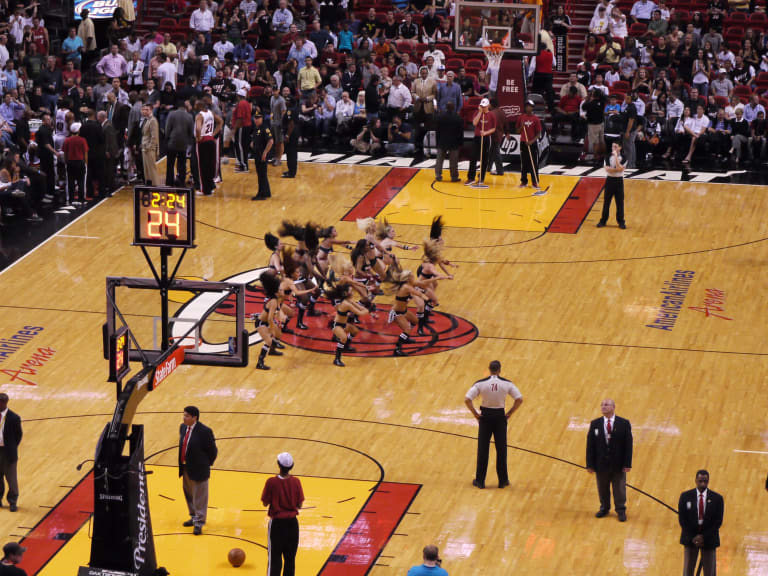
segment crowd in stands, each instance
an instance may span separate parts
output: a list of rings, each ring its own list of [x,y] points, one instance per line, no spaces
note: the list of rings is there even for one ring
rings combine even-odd
[[[241,93],[276,134],[274,163],[279,163],[286,111],[292,110],[301,144],[309,149],[333,147],[366,153],[411,154],[419,151],[439,114],[457,114],[468,128],[482,98],[495,96],[495,80],[484,58],[453,49],[453,1],[357,0],[234,0],[230,2],[166,0],[167,17],[145,33],[137,24],[131,0],[120,0],[105,35],[98,35],[86,10],[63,38],[51,37],[38,4],[0,5],[0,144],[5,148],[0,178],[0,200],[5,218],[15,211],[34,221],[45,206],[72,205],[108,194],[121,182],[143,178],[142,151],[152,146],[160,157],[172,135],[174,151],[195,143],[187,132],[168,133],[167,121],[177,109],[192,117],[201,100],[225,121],[220,146],[227,147],[232,112]],[[555,135],[569,125],[572,139],[586,139],[587,155],[599,159],[609,138],[623,138],[631,167],[659,157],[689,162],[695,153],[760,163],[766,161],[766,99],[768,92],[768,18],[752,2],[712,0],[695,10],[644,0],[629,4],[600,0],[594,11],[580,64],[556,96],[552,88],[552,34],[574,33],[562,3],[555,5],[540,34],[541,52],[529,62],[533,88],[546,98]],[[158,121],[157,135],[145,134],[146,112]],[[195,186],[194,154],[187,154]],[[174,119],[171,128],[189,125]]]
[[[601,0],[595,7],[578,67],[561,88],[558,102],[551,106],[555,136],[569,125],[571,138],[579,142],[586,136],[585,157],[599,159],[612,139],[622,138],[630,167],[641,167],[656,160],[675,160],[688,164],[696,154],[708,161],[715,159],[725,162],[763,164],[766,160],[768,89],[768,19],[763,8],[745,0],[697,0],[693,3],[643,0],[630,3]]]

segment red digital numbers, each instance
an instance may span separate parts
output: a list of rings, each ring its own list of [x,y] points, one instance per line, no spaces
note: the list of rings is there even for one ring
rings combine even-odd
[[[147,225],[147,234],[149,238],[162,238],[161,227],[163,223],[163,211],[151,209],[148,211],[149,221]]]
[[[165,237],[178,238],[180,235],[180,216],[178,212],[174,210],[170,211],[156,210],[151,209],[147,211],[149,218],[146,229],[148,238],[160,238]]]

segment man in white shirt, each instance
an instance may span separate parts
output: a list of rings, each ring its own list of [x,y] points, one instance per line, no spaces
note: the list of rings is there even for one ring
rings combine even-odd
[[[173,60],[168,58],[165,54],[161,54],[159,58],[161,63],[157,70],[157,76],[160,86],[164,89],[166,83],[170,82],[173,86],[174,90],[176,89],[177,75],[177,65]]]
[[[199,8],[192,12],[190,19],[190,28],[205,35],[208,41],[210,37],[210,32],[214,25],[214,19],[213,12],[208,9],[208,5],[206,0],[201,0]]]
[[[234,44],[228,39],[226,35],[221,35],[218,41],[213,45],[213,49],[217,56],[220,61],[223,62],[227,53],[233,53],[235,49]]]
[[[392,114],[400,114],[411,106],[412,98],[410,90],[404,85],[399,77],[395,76],[392,80],[392,85],[390,88],[387,105]]]
[[[287,7],[287,0],[280,0],[278,9],[274,13],[272,19],[272,25],[275,31],[282,34],[287,33],[291,24],[293,23],[293,14]]]
[[[656,4],[648,0],[637,0],[633,5],[630,14],[630,18],[631,22],[639,22],[647,24],[650,20],[653,12],[656,8]]]
[[[355,102],[351,100],[348,92],[344,91],[340,100],[336,104],[335,114],[337,122],[337,130],[342,133],[346,130],[354,115]]]
[[[422,62],[427,62],[427,58],[431,56],[438,65],[445,63],[446,58],[444,53],[441,49],[436,49],[434,40],[428,43],[428,49],[423,53],[422,58]]]
[[[761,111],[765,116],[766,111],[762,104],[760,104],[759,100],[759,96],[756,94],[752,94],[749,101],[745,107],[743,111],[744,119],[751,124],[753,120],[755,120]]]
[[[683,162],[684,164],[690,163],[691,158],[700,137],[705,134],[706,131],[710,124],[709,118],[705,115],[703,106],[700,103],[697,107],[697,111],[696,115],[689,118],[685,123],[684,127],[685,133],[691,137],[691,141],[689,151]]]
[[[5,66],[10,57],[10,55],[7,46],[7,36],[3,33],[0,37],[0,69],[5,68]]]
[[[239,5],[240,10],[242,10],[246,15],[248,21],[250,22],[253,20],[253,16],[258,10],[258,3],[254,0],[242,0]]]
[[[490,376],[474,383],[465,396],[465,403],[467,407],[479,423],[477,461],[475,477],[472,482],[473,486],[481,489],[485,488],[485,480],[488,463],[490,438],[493,436],[496,449],[496,468],[500,489],[509,485],[507,465],[507,422],[513,413],[519,408],[523,401],[522,395],[516,386],[510,381],[500,377],[501,363],[495,360],[489,364]],[[509,410],[505,412],[505,404],[506,396],[513,397],[514,403]],[[476,409],[472,401],[479,396],[481,397],[480,414]]]

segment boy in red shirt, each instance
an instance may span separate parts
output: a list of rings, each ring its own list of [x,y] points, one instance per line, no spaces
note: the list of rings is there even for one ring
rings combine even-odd
[[[299,479],[291,475],[290,471],[294,465],[293,457],[286,451],[278,455],[277,461],[280,471],[280,475],[267,479],[261,498],[263,505],[268,507],[268,514],[270,518],[268,530],[268,549],[269,565],[268,572],[269,576],[295,576],[295,559],[299,541],[299,527],[297,517],[304,500],[303,490]]]

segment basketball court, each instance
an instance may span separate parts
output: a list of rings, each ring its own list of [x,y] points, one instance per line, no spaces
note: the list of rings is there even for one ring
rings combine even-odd
[[[210,198],[197,198],[197,248],[189,251],[178,272],[185,278],[223,280],[257,274],[268,262],[262,235],[286,217],[337,225],[341,238],[356,240],[360,234],[346,214],[365,207],[394,223],[400,240],[417,246],[429,232],[425,224],[436,213],[445,215],[446,256],[459,265],[455,280],[441,282],[439,314],[429,336],[417,338],[407,358],[391,357],[396,334],[386,322],[388,299],[380,296],[378,317],[365,319],[357,353],[348,356],[344,370],[333,366],[326,316],[312,318],[308,333],[286,337],[286,356],[268,359],[273,370],[182,365],[142,401],[134,422],[144,424],[149,496],[158,562],[173,574],[264,573],[266,514],[257,498],[280,450],[293,453],[307,498],[298,557],[300,574],[396,574],[419,561],[422,546],[436,542],[449,573],[468,574],[502,570],[521,574],[568,573],[669,574],[680,569],[676,507],[678,494],[692,485],[695,470],[705,466],[712,474],[711,486],[727,498],[720,573],[758,576],[768,567],[768,537],[763,520],[766,459],[764,312],[760,295],[765,279],[768,198],[761,187],[627,180],[627,230],[594,228],[603,200],[594,198],[570,234],[538,229],[531,224],[535,215],[549,227],[583,189],[601,191],[602,179],[545,176],[553,191],[533,199],[510,173],[477,198],[478,191],[431,181],[431,171],[399,174],[399,168],[301,164],[297,181],[280,180],[271,168],[274,199],[254,205],[251,176],[225,170],[223,190]],[[98,435],[114,410],[114,392],[102,352],[106,276],[150,276],[139,249],[131,246],[132,192],[122,189],[0,275],[3,339],[25,329],[37,335],[1,362],[2,385],[26,427],[20,462],[20,512],[0,511],[4,538],[25,538],[29,574],[72,574],[88,561],[93,495],[89,472]],[[463,405],[464,393],[497,357],[526,400],[509,424],[510,489],[496,490],[492,465],[486,491],[473,489],[476,423]],[[586,428],[606,395],[616,399],[619,413],[633,423],[635,446],[627,524],[592,517],[598,505],[593,478],[583,469]],[[186,516],[175,466],[181,409],[193,402],[218,438],[220,454],[211,484],[210,521],[200,538],[180,526]],[[143,341],[150,341],[160,302],[155,292],[120,292],[120,309]],[[665,285],[679,269],[696,273],[672,328],[654,329]],[[208,315],[202,334],[212,345],[223,340],[233,324],[232,310],[224,304]],[[172,314],[198,316],[194,294],[172,293]],[[383,180],[409,178],[407,185],[386,201],[369,196]],[[238,570],[226,565],[226,552],[234,546],[246,550],[246,565]],[[494,224],[480,213],[482,209],[521,213],[523,217]],[[433,213],[410,209],[400,222],[393,212],[436,203]],[[258,292],[248,292],[245,311],[259,310]],[[406,266],[417,267],[419,252],[400,253]],[[436,189],[471,198],[447,198]]]
[[[234,174],[231,164],[223,166],[223,184],[213,197],[194,198],[195,248],[166,251],[168,272],[185,282],[169,292],[171,324],[163,326],[160,293],[133,279],[154,277],[134,237],[134,192],[126,188],[92,208],[0,273],[0,387],[23,420],[18,513],[0,509],[0,534],[29,548],[21,565],[31,575],[73,575],[89,562],[93,535],[97,442],[116,412],[116,385],[109,381],[103,336],[127,322],[142,348],[154,351],[165,341],[185,346],[186,359],[145,395],[132,421],[143,426],[142,506],[148,507],[157,562],[175,576],[266,573],[268,518],[259,498],[266,478],[276,472],[276,454],[291,451],[304,488],[297,575],[395,575],[420,562],[423,545],[437,544],[449,574],[617,574],[654,576],[680,573],[682,558],[676,509],[679,493],[693,487],[696,469],[709,469],[712,489],[725,495],[726,509],[717,566],[723,575],[760,576],[768,573],[765,478],[768,454],[764,288],[768,279],[767,187],[690,181],[626,179],[627,231],[612,222],[597,230],[605,174],[543,171],[544,196],[519,186],[517,173],[488,177],[486,190],[436,180],[429,167],[358,165],[342,160],[335,164],[301,162],[296,180],[281,180],[279,168],[269,167],[273,198],[254,204],[256,174]],[[399,330],[386,321],[392,298],[378,296],[376,313],[362,318],[361,331],[343,369],[332,365],[334,345],[327,324],[332,305],[322,298],[307,331],[286,335],[284,357],[268,357],[269,372],[254,370],[260,339],[250,318],[264,303],[258,280],[270,257],[262,239],[285,219],[337,227],[340,240],[359,240],[356,218],[386,218],[402,242],[419,249],[436,214],[444,217],[445,256],[458,266],[454,279],[439,282],[440,305],[427,332],[403,347],[408,357],[392,357]],[[526,399],[508,426],[509,488],[497,490],[493,455],[484,491],[473,487],[477,424],[464,405],[465,392],[495,358]],[[588,427],[606,396],[616,400],[618,414],[632,421],[635,459],[628,477],[628,522],[593,517],[599,505],[594,479],[583,468]],[[188,518],[176,463],[183,406],[194,404],[216,435],[219,453],[211,478],[208,521],[200,537],[181,525]],[[479,53],[491,41],[513,55],[531,54],[538,33],[539,7],[524,5],[513,18],[507,6],[469,2],[456,11],[457,49]],[[664,311],[664,293],[682,270],[690,279],[676,315]],[[404,267],[415,271],[421,261],[421,250],[397,252]],[[230,567],[226,554],[234,547],[246,551],[244,567]],[[157,267],[161,250],[145,248]],[[192,365],[207,358],[223,365]],[[131,375],[142,367],[133,357]]]

